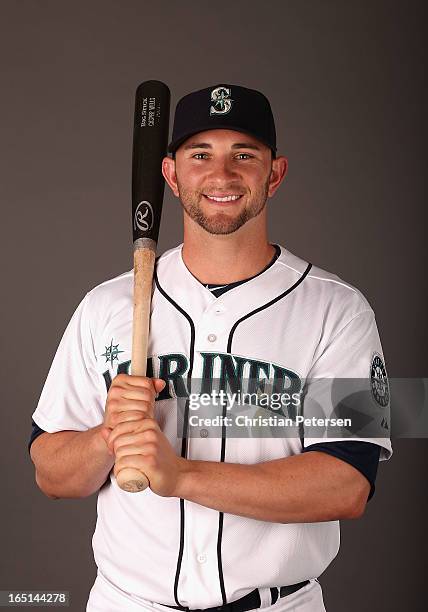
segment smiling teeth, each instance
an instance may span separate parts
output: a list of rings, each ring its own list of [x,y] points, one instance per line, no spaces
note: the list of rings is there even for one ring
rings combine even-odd
[[[223,197],[219,197],[207,195],[206,197],[210,199],[215,201],[222,202],[233,201],[238,199],[242,196],[240,195],[231,195]]]

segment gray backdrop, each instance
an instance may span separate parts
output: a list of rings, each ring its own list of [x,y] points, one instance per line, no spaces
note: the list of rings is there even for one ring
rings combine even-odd
[[[423,97],[423,2],[369,1],[168,1],[2,1],[0,7],[1,116],[2,308],[2,476],[0,589],[69,589],[73,597],[72,611],[82,611],[96,573],[90,545],[96,516],[96,496],[83,500],[48,500],[36,487],[26,445],[30,430],[30,419],[61,335],[79,300],[93,286],[132,267],[130,210],[131,136],[135,86],[150,77],[168,82],[174,102],[189,91],[225,81],[263,90],[270,99],[277,121],[279,148],[289,159],[289,176],[270,204],[270,239],[360,288],[375,310],[390,376],[427,376],[426,351],[425,215],[423,198],[425,159],[424,119],[427,101]],[[395,456],[379,468],[377,491],[361,521],[342,522],[342,546],[337,558],[321,578],[328,612],[425,610],[426,492],[426,440],[393,440]],[[181,242],[181,211],[177,200],[166,194],[159,252]]]

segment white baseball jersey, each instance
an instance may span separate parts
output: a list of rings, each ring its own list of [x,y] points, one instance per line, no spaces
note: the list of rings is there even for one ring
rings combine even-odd
[[[216,437],[204,434],[183,439],[177,436],[177,389],[189,379],[244,374],[268,380],[288,374],[300,378],[367,378],[375,361],[383,363],[383,354],[373,311],[362,293],[336,276],[310,264],[281,247],[281,255],[264,272],[217,298],[185,268],[181,245],[164,253],[158,260],[152,304],[149,356],[152,374],[169,381],[156,403],[155,416],[177,454],[191,459],[250,464],[301,454],[303,445],[313,444],[318,438],[280,437]],[[292,584],[321,575],[339,550],[339,521],[297,524],[270,523],[220,512],[182,499],[160,497],[148,489],[135,495],[120,490],[111,472],[110,481],[99,491],[97,524],[93,538],[94,559],[103,578],[137,602],[140,598],[164,604],[208,608],[238,599],[256,588]],[[108,387],[118,372],[130,372],[133,306],[133,270],[100,284],[86,294],[73,315],[56,352],[33,419],[44,431],[83,430],[102,424]],[[388,459],[392,451],[387,429],[384,437],[367,439],[382,447],[380,459]],[[375,400],[366,410],[376,412]]]

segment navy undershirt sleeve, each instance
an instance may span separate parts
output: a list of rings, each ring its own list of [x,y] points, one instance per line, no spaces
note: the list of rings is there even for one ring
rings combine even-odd
[[[36,438],[43,433],[45,433],[46,432],[42,429],[32,420],[32,431],[30,437],[30,439],[28,445],[28,450],[30,453],[30,449],[31,445]]]
[[[357,469],[366,477],[370,484],[370,491],[367,502],[373,497],[375,490],[375,483],[379,461],[381,447],[375,443],[353,440],[345,441],[325,442],[313,444],[303,448],[302,452],[315,451],[325,452],[342,460],[350,464]]]

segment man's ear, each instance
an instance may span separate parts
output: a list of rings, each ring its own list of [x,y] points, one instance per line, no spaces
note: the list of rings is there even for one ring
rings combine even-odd
[[[269,185],[268,196],[272,197],[284,179],[287,172],[288,166],[288,160],[283,155],[272,160],[272,168],[271,173],[269,179]]]
[[[176,197],[179,197],[175,165],[175,160],[169,157],[164,157],[162,161],[162,173],[166,181]]]

